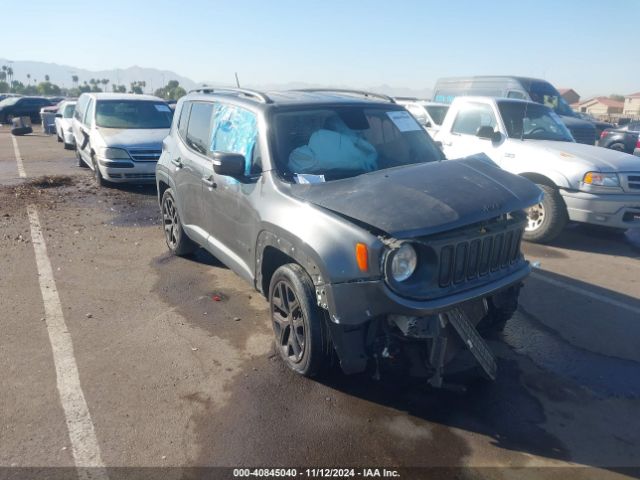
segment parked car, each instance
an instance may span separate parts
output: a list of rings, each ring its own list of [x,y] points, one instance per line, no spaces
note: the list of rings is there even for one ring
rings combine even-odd
[[[491,351],[478,332],[499,330],[516,308],[520,285],[530,270],[519,249],[526,218],[524,209],[541,201],[541,191],[530,181],[503,171],[481,157],[449,163],[427,133],[402,106],[364,93],[320,90],[268,93],[235,89],[208,89],[192,92],[178,101],[174,120],[157,166],[156,177],[166,242],[171,253],[185,256],[199,246],[205,248],[268,298],[277,349],[285,364],[299,374],[313,376],[330,364],[334,350],[344,373],[395,370],[421,375],[437,387],[466,347],[490,378],[495,378],[495,364]]]
[[[79,167],[90,167],[94,172],[97,184],[101,186],[113,182],[153,182],[155,178],[155,165],[160,156],[164,137],[168,134],[172,119],[173,112],[163,100],[154,96],[146,95],[106,93],[84,93],[78,99],[73,116],[72,127]]]
[[[532,78],[512,76],[474,76],[472,77],[454,77],[438,79],[434,88],[434,101],[450,104],[458,96],[485,96],[497,98],[509,98],[530,100],[550,107],[559,115],[561,120],[569,130],[576,142],[595,146],[596,138],[596,129],[592,122],[581,119],[566,102],[553,85],[544,80]]]
[[[394,100],[399,104],[404,106],[432,136],[437,132],[444,118],[449,107],[447,104],[432,102],[415,98],[397,97]]]
[[[454,100],[436,137],[448,158],[458,158],[477,153],[484,153],[500,167],[536,182],[545,193],[543,201],[528,210],[528,224],[525,230],[525,239],[540,242],[549,242],[559,234],[569,220],[621,229],[640,226],[640,160],[632,155],[607,149],[576,143],[555,112],[548,107],[530,101],[482,97],[459,97]]]
[[[583,112],[576,112],[577,116],[582,119],[588,121],[592,123],[596,129],[596,138],[600,139],[602,132],[606,129],[615,128],[615,125],[609,122],[602,121],[597,119],[591,115],[587,113]]]
[[[8,97],[1,101],[0,102],[0,124],[7,123],[11,123],[12,118],[19,117],[29,117],[32,123],[39,123],[41,119],[40,116],[40,109],[43,107],[52,105],[48,99],[41,97]]]
[[[605,129],[600,136],[598,143],[599,146],[628,153],[633,153],[639,138],[640,130],[640,121],[635,121],[618,128]]]
[[[63,101],[59,106],[55,116],[55,130],[58,141],[64,144],[64,149],[75,149],[75,140],[73,133],[72,122],[76,104],[76,101]]]

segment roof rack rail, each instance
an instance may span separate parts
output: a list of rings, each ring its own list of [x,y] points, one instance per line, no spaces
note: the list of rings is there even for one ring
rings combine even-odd
[[[305,89],[298,89],[293,91],[314,93],[315,92],[338,93],[356,95],[360,95],[369,98],[377,98],[385,101],[391,103],[396,103],[394,99],[388,95],[377,93],[359,90],[348,89],[330,88],[309,88]]]
[[[420,101],[421,99],[417,97],[411,96],[395,96],[397,97],[392,97],[397,101]]]
[[[208,94],[221,92],[220,93],[228,92],[235,93],[251,98],[256,99],[265,104],[273,103],[273,100],[266,94],[262,92],[255,90],[241,88],[231,87],[211,87],[203,86],[203,87],[194,89],[189,91],[189,93],[203,93]]]

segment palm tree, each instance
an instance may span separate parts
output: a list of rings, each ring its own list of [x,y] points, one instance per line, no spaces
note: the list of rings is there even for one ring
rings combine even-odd
[[[50,81],[50,77],[47,73],[45,76],[45,81],[48,82]]]
[[[10,84],[11,83],[13,82],[13,78],[14,72],[12,68],[13,67],[7,67],[6,73],[10,80]]]
[[[6,71],[2,70],[4,71],[0,71],[0,81],[3,81],[3,83],[6,79]]]
[[[104,78],[99,82],[103,85],[103,88],[106,92],[106,88],[107,84],[111,81],[108,79]]]
[[[72,75],[72,81],[77,88],[78,85],[79,77],[76,75]]]
[[[26,77],[27,77],[29,85],[30,85],[31,74],[29,73],[27,73]]]

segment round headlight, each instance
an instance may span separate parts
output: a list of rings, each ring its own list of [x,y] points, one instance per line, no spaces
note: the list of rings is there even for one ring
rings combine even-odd
[[[391,264],[391,274],[394,280],[398,282],[401,282],[409,278],[415,270],[417,265],[417,255],[415,250],[409,243],[404,243],[398,250],[393,253]]]

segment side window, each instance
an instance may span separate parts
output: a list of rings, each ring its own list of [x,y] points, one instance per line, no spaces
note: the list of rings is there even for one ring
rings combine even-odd
[[[245,155],[245,175],[261,173],[262,169],[262,159],[257,142],[257,119],[255,114],[248,110],[235,106],[216,103],[214,110],[210,151],[230,152]]]
[[[87,110],[83,120],[83,123],[88,126],[90,126],[92,122],[94,116],[95,108],[95,103],[94,99],[91,99],[87,108]]]
[[[187,131],[187,127],[189,119],[189,116],[191,108],[191,102],[184,102],[181,109],[180,114],[178,121],[178,132],[182,139],[186,140]]]
[[[452,132],[460,134],[475,135],[480,127],[485,126],[490,126],[495,128],[496,124],[496,120],[490,105],[475,103],[471,103],[462,107],[462,108],[457,115],[452,128]]]
[[[509,91],[507,97],[509,98],[522,99],[526,99],[525,95],[523,93],[516,91]]]
[[[191,112],[189,118],[186,135],[186,142],[188,146],[197,152],[203,155],[207,155],[211,130],[211,118],[213,110],[213,103],[208,103],[194,102],[191,107]]]
[[[81,96],[78,101],[76,107],[74,114],[74,118],[81,122],[83,121],[84,116],[89,98],[89,97],[85,96]]]

